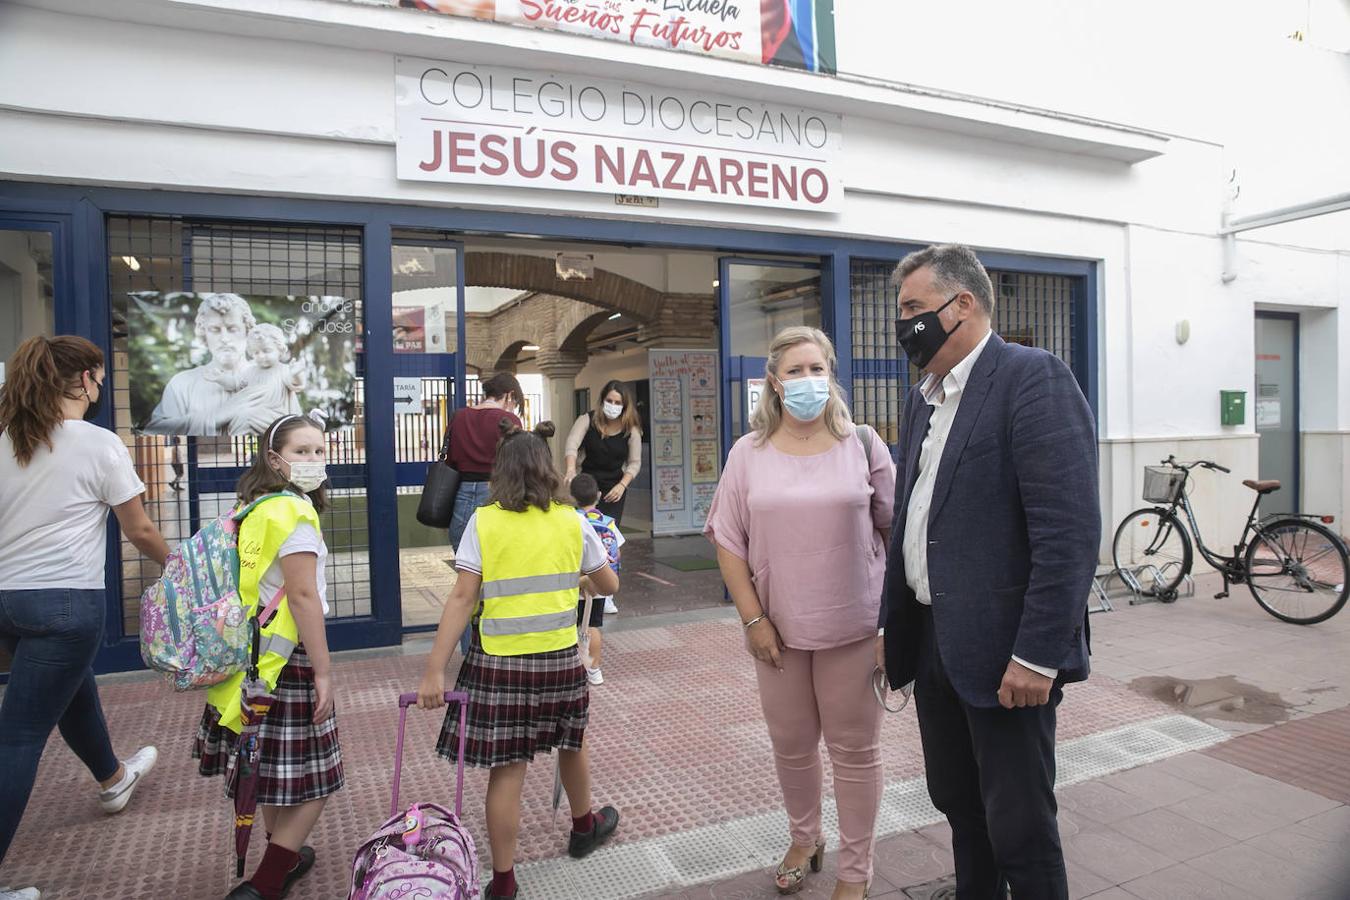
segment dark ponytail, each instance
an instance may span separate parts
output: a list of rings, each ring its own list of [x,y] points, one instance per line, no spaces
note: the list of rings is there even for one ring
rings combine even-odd
[[[62,335],[50,339],[42,336],[30,338],[21,344],[6,365],[6,382],[0,388],[0,432],[7,433],[13,445],[15,457],[21,467],[29,464],[40,444],[52,448],[51,434],[63,421],[62,400],[75,397],[80,375],[104,367],[103,352],[90,341],[78,336]]]

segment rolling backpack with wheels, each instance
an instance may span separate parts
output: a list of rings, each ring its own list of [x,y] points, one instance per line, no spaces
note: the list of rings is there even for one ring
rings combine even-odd
[[[459,704],[460,719],[455,812],[433,803],[414,803],[402,812],[399,808],[399,791],[407,708],[418,700],[415,692],[401,695],[390,817],[358,848],[353,864],[348,900],[382,900],[423,897],[441,900],[476,900],[480,893],[477,853],[473,839],[460,820],[464,780],[464,764],[468,695],[461,692],[446,692],[445,700]]]

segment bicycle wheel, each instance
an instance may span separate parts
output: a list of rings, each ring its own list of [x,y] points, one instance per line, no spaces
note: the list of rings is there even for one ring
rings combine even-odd
[[[1341,540],[1322,525],[1296,518],[1284,518],[1262,526],[1246,552],[1247,581],[1254,598],[1263,609],[1280,620],[1296,624],[1314,624],[1330,618],[1345,605],[1350,587],[1350,554]]]
[[[1132,572],[1146,595],[1169,599],[1192,567],[1192,548],[1190,538],[1179,519],[1167,510],[1159,508],[1142,508],[1131,513],[1118,525],[1113,542],[1113,561],[1116,569]]]

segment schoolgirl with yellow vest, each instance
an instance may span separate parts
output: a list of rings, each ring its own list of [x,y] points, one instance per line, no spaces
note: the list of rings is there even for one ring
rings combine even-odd
[[[252,466],[241,479],[236,492],[243,505],[272,493],[246,516],[239,530],[240,594],[246,606],[263,605],[280,591],[284,594],[275,614],[263,626],[259,672],[277,697],[258,729],[261,748],[257,794],[268,836],[267,848],[255,873],[228,894],[225,900],[277,900],[314,865],[314,852],[305,842],[324,808],[327,797],[344,785],[324,616],[328,609],[324,571],[328,552],[322,536],[319,514],[326,506],[325,440],[320,420],[290,414],[274,421],[264,434]],[[193,750],[201,775],[228,774],[235,763],[240,720],[240,686],[242,674],[211,688]]]
[[[576,859],[588,854],[608,838],[618,825],[619,812],[611,805],[592,812],[589,767],[584,737],[589,701],[586,674],[577,648],[576,599],[581,575],[589,576],[598,594],[611,595],[619,585],[598,535],[571,507],[559,499],[561,483],[545,440],[554,435],[553,423],[543,422],[530,433],[504,421],[491,476],[488,503],[471,516],[456,554],[457,580],[446,604],[419,690],[419,707],[442,707],[446,667],[458,637],[472,619],[472,642],[458,674],[456,689],[469,695],[465,764],[490,769],[485,806],[494,877],[484,896],[490,900],[517,898],[514,864],[519,824],[521,791],[528,763],[538,754],[558,749],[561,777],[573,816],[568,851]],[[458,747],[458,710],[448,710],[436,751],[452,759]]]

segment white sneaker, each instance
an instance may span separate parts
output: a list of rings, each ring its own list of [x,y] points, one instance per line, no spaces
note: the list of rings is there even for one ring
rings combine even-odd
[[[19,889],[0,888],[0,900],[40,900],[41,896],[40,891],[34,887]]]
[[[153,746],[146,746],[137,751],[132,757],[122,761],[125,771],[122,781],[99,793],[99,803],[105,814],[116,814],[127,806],[136,788],[156,764],[158,756],[157,749]],[[8,900],[1,895],[0,900]]]
[[[614,615],[618,614],[619,610],[612,597],[607,597],[605,600],[605,613],[608,615]]]
[[[600,685],[604,683],[602,672],[600,668],[587,668],[587,680],[592,685]]]

